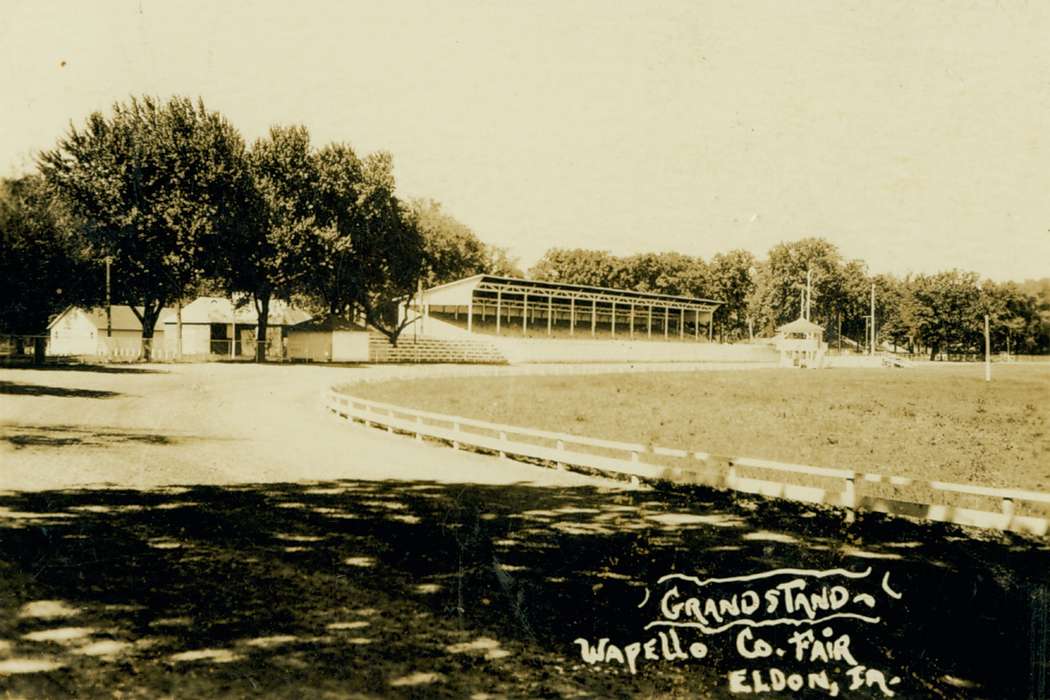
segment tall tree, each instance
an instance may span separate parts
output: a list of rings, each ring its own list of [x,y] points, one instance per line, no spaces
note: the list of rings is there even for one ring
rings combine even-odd
[[[247,226],[238,228],[235,235],[224,238],[218,274],[229,294],[242,293],[251,295],[257,315],[256,361],[265,362],[267,349],[269,312],[273,298],[288,300],[304,279],[319,247],[315,230],[316,171],[308,131],[302,126],[272,127],[267,137],[257,140],[248,154],[247,161],[253,187],[248,200],[252,206],[245,212]]]
[[[702,259],[672,252],[639,254],[621,258],[614,258],[614,273],[606,286],[611,286],[655,293],[685,296],[704,296],[708,287],[708,270]]]
[[[317,151],[315,156],[317,204],[316,215],[320,249],[311,269],[305,280],[303,290],[331,315],[352,315],[355,309],[357,280],[360,265],[354,250],[356,232],[363,228],[365,217],[359,206],[365,184],[363,163],[350,146],[345,144],[329,144]]]
[[[490,257],[487,247],[470,228],[442,210],[440,204],[434,200],[414,199],[407,204],[424,240],[427,262],[427,272],[424,282],[427,287],[482,273],[489,272]]]
[[[754,255],[744,250],[737,249],[715,255],[708,264],[709,292],[710,296],[723,302],[713,316],[723,341],[727,335],[731,338],[747,337],[748,331],[748,300],[755,288],[756,261]]]
[[[953,270],[932,275],[917,275],[911,282],[908,317],[917,341],[930,350],[930,359],[935,359],[942,350],[974,350],[978,346],[983,329],[980,290],[976,273]]]
[[[0,331],[15,334],[44,334],[50,317],[69,304],[98,303],[102,276],[100,266],[91,263],[79,230],[79,225],[47,188],[40,175],[29,175],[17,179],[0,181],[0,300]]]
[[[618,272],[618,261],[607,251],[600,251],[581,249],[568,249],[552,248],[530,269],[529,274],[535,280],[607,287],[613,286]]]
[[[842,305],[842,259],[837,247],[822,238],[806,238],[794,242],[778,244],[769,251],[768,258],[760,268],[750,308],[766,332],[772,332],[777,325],[798,317],[807,280],[807,270],[812,276],[811,317],[813,321],[828,326],[835,317],[835,311]]]
[[[155,324],[163,308],[181,297],[208,264],[207,253],[215,248],[215,241],[232,233],[245,222],[244,208],[251,183],[244,164],[244,144],[239,134],[225,118],[186,98],[173,98],[166,103],[148,97],[114,105],[111,117],[94,112],[81,130],[72,125],[55,149],[40,154],[40,168],[47,180],[85,221],[85,233],[97,255],[111,257],[115,273],[114,298],[131,306],[142,324],[143,356],[149,359]]]
[[[411,301],[426,272],[426,256],[425,241],[415,217],[396,197],[392,159],[386,152],[369,155],[364,161],[363,182],[357,204],[361,219],[352,248],[357,268],[353,290],[356,304],[362,309],[368,323],[395,344],[402,331],[411,321],[407,315],[398,315],[398,303]]]

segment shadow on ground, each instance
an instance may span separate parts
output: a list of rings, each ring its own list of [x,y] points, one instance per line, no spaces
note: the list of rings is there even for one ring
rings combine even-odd
[[[94,390],[78,388],[59,387],[31,384],[26,384],[7,381],[0,381],[0,395],[37,396],[44,396],[70,398],[111,398],[121,395],[117,392],[102,390]]]
[[[24,363],[0,363],[0,367],[28,370],[40,372],[77,372],[111,374],[160,374],[167,373],[167,370],[122,364],[69,363],[61,362],[59,363],[46,363],[42,365],[36,365]]]
[[[2,424],[0,428],[0,441],[5,441],[16,448],[39,447],[110,447],[123,444],[136,443],[158,445],[172,445],[200,439],[215,440],[222,438],[164,434],[141,430],[101,426],[92,427],[57,425]]]
[[[783,567],[888,571],[903,597],[878,627],[841,619],[835,629],[852,634],[857,660],[901,677],[896,697],[1027,697],[1045,668],[1034,646],[1046,629],[1047,544],[1004,535],[974,540],[949,527],[874,518],[846,527],[836,513],[697,490],[690,493],[401,482],[338,481],[325,483],[177,488],[146,492],[110,489],[0,494],[0,691],[31,697],[571,697],[725,697],[727,673],[741,665],[732,632],[705,638],[711,653],[700,661],[651,662],[631,676],[620,663],[585,665],[574,639],[607,637],[620,644],[646,639],[641,603],[647,587],[669,572],[728,577]],[[840,694],[849,697],[881,697],[875,688]]]

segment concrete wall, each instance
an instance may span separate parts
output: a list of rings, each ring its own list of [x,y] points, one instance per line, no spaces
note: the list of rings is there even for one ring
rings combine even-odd
[[[380,363],[466,363],[477,364],[506,363],[505,359],[492,343],[470,337],[455,339],[451,338],[415,337],[410,332],[402,335],[396,347],[391,345],[385,337],[378,333],[370,334],[369,361]]]

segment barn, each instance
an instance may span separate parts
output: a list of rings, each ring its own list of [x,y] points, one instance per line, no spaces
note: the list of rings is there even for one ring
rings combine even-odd
[[[110,317],[107,321],[107,307],[88,308],[73,306],[67,308],[51,320],[48,327],[49,335],[48,354],[55,356],[88,356],[99,357],[120,356],[137,357],[141,351],[142,325],[132,308],[126,305],[112,305]],[[164,343],[162,325],[158,322],[154,332],[154,347]],[[161,317],[172,310],[167,308],[161,311]]]

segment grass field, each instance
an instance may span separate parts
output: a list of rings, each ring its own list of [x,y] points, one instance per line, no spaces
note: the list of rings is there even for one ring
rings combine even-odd
[[[752,457],[929,479],[1050,491],[1050,366],[996,366],[994,382],[984,383],[982,366],[959,365],[908,369],[834,370],[815,372],[764,370],[690,373],[649,373],[608,375],[415,380],[352,387],[354,395],[412,407],[516,425],[742,457]]]

